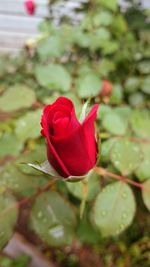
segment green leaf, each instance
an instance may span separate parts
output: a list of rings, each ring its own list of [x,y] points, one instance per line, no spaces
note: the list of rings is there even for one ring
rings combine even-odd
[[[11,164],[8,164],[0,174],[1,174],[0,185],[0,187],[6,189],[10,189],[14,192],[16,192],[20,194],[20,195],[24,195],[24,191],[26,191],[30,189],[37,189],[38,185],[38,179],[36,176],[32,176],[26,175],[20,172],[15,165]]]
[[[65,46],[63,40],[58,36],[51,36],[46,39],[44,39],[38,43],[37,51],[41,59],[44,60],[48,59],[50,57],[59,57],[63,55],[65,51]]]
[[[96,36],[100,39],[99,40],[101,43],[109,40],[111,35],[110,34],[110,33],[105,27],[102,27],[98,28],[95,32]]]
[[[102,47],[103,54],[106,55],[107,55],[111,54],[115,52],[119,49],[119,43],[116,41],[115,41],[109,40],[111,41],[107,41],[103,43],[101,47]]]
[[[136,77],[132,76],[134,77],[130,77],[126,80],[125,85],[125,91],[128,93],[132,93],[138,90],[140,86],[141,82],[141,81],[138,77],[134,76]]]
[[[23,108],[27,108],[31,107],[34,102],[35,102],[36,98],[34,91],[27,87],[27,86],[21,84],[19,85],[19,84],[8,88],[6,92],[0,97],[0,109],[4,111],[9,112],[17,110]]]
[[[93,22],[94,26],[98,27],[98,26],[102,25],[105,26],[109,26],[112,22],[113,18],[111,13],[107,11],[102,11],[98,13],[93,16]]]
[[[116,135],[124,135],[127,131],[128,127],[128,123],[127,120],[123,120],[123,118],[118,114],[114,111],[109,112],[111,113],[107,113],[104,117],[103,121],[102,122],[104,128],[109,132]]]
[[[123,94],[122,86],[119,84],[114,84],[113,87],[112,93],[110,97],[110,103],[115,104],[120,104],[122,102]]]
[[[39,110],[33,111],[27,113],[23,116],[19,118],[16,122],[16,124],[15,133],[18,139],[22,141],[26,141],[27,139],[36,138],[40,136],[40,130],[41,128],[40,123],[42,111],[40,108]]]
[[[22,149],[23,148],[23,144],[14,134],[6,133],[7,134],[3,134],[0,139],[0,157],[3,157],[7,155],[17,156]]]
[[[128,100],[130,105],[134,107],[136,107],[143,106],[145,102],[145,98],[144,94],[140,93],[141,92],[137,92],[135,93],[134,93],[130,95]]]
[[[102,5],[102,6],[107,8],[113,11],[116,11],[117,10],[117,6],[118,2],[117,0],[95,0]]]
[[[70,193],[79,199],[82,200],[84,196],[84,184],[87,188],[88,192],[86,199],[87,201],[91,201],[97,194],[100,190],[100,185],[99,178],[96,174],[92,173],[88,173],[90,174],[85,178],[83,182],[82,181],[77,183],[69,183],[71,182],[66,183],[66,185]]]
[[[90,39],[90,35],[87,33],[83,32],[80,28],[76,28],[73,33],[73,39],[76,44],[82,48],[86,48],[90,46],[91,41]]]
[[[101,81],[99,77],[95,74],[89,74],[91,73],[87,74],[79,78],[78,78],[76,87],[78,95],[82,98],[86,98],[95,96],[99,94],[101,86]]]
[[[132,191],[128,185],[122,182],[115,182],[115,183],[107,185],[99,194],[96,199],[93,210],[92,214],[92,218],[94,223],[100,231],[101,232],[103,236],[114,236],[119,234],[127,228],[131,223],[134,217],[135,213],[136,206],[134,197]]]
[[[145,61],[140,62],[137,67],[139,71],[143,74],[149,74],[150,72],[150,62],[145,60]]]
[[[131,116],[132,111],[131,107],[129,105],[125,105],[123,106],[118,106],[114,108],[116,109],[114,109],[116,113],[120,115],[121,116],[123,120],[129,120],[130,114]]]
[[[149,94],[150,94],[150,76],[148,76],[143,80],[141,88],[144,93]]]
[[[145,181],[143,185],[144,185],[144,189],[142,189],[142,195],[144,203],[148,210],[150,211],[150,179],[146,180],[148,181]]]
[[[71,244],[74,234],[74,229],[76,225],[76,218],[72,208],[70,206],[58,193],[54,192],[45,192],[47,193],[42,193],[36,200],[32,208],[30,216],[30,224],[31,228],[35,231],[38,236],[49,245],[54,246],[60,246],[67,245]]]
[[[101,149],[101,159],[102,161],[106,161],[107,162],[110,158],[110,153],[113,146],[116,141],[116,140],[115,138],[111,138],[106,141],[102,142]]]
[[[13,233],[13,229],[17,221],[18,213],[18,209],[17,204],[15,198],[11,195],[7,193],[1,193],[0,196],[0,249],[2,249],[4,247],[11,237]]]
[[[143,160],[139,166],[136,170],[136,172],[135,173],[138,178],[141,182],[149,178],[150,178],[150,144],[143,144],[145,143],[141,144],[141,146],[143,154],[144,159]]]
[[[145,138],[150,138],[150,116],[149,112],[145,111],[141,111],[135,110],[131,115],[130,121],[131,125],[132,128],[135,134],[140,137]]]
[[[37,65],[35,70],[35,74],[38,82],[39,82],[39,84],[46,88],[50,90],[56,90],[64,92],[69,90],[71,85],[71,79],[70,75],[67,71],[62,65],[56,64],[51,64],[47,65]]]
[[[97,70],[100,74],[101,75],[105,77],[106,76],[107,78],[107,75],[111,72],[115,70],[115,63],[112,61],[105,58],[102,58],[100,61],[99,66],[98,64],[98,68]]]
[[[143,159],[143,153],[142,153],[140,145],[137,143],[129,141],[125,139],[121,139],[116,141],[112,148],[110,157],[113,164],[116,168],[118,170],[124,175],[126,176],[132,173],[139,165]]]
[[[109,114],[111,111],[112,110],[110,106],[102,103],[99,107],[98,111],[97,116],[99,120],[103,120],[106,114]]]

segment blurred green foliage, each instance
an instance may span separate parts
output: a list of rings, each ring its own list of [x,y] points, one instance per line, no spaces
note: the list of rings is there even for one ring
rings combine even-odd
[[[0,207],[0,217],[3,212],[8,212],[7,225],[4,220],[0,220],[0,234],[4,232],[3,242],[0,243],[1,248],[9,241],[14,225],[17,221],[17,202],[24,196],[30,196],[34,194],[49,181],[49,177],[41,175],[38,171],[33,170],[23,163],[40,163],[46,159],[46,153],[43,139],[40,135],[40,118],[43,106],[54,101],[58,96],[63,95],[72,99],[75,105],[77,114],[79,116],[83,101],[91,97],[91,103],[100,103],[97,122],[97,129],[101,138],[101,158],[100,165],[110,172],[125,176],[134,181],[138,181],[145,186],[141,194],[134,188],[116,181],[109,177],[102,177],[94,173],[84,184],[80,182],[75,184],[71,183],[66,184],[62,181],[57,182],[51,191],[40,194],[32,204],[28,229],[34,231],[48,246],[60,246],[71,243],[75,236],[81,243],[97,245],[99,253],[104,256],[104,266],[112,266],[109,262],[114,262],[115,266],[137,266],[149,267],[149,254],[143,250],[142,242],[149,248],[150,225],[148,221],[150,208],[150,73],[150,31],[146,12],[141,7],[134,3],[122,14],[115,0],[105,1],[94,0],[82,5],[83,19],[75,24],[62,17],[63,24],[55,25],[50,18],[45,19],[39,27],[40,36],[36,41],[30,40],[23,51],[17,56],[1,56],[0,65],[0,114],[1,118],[0,127],[0,152],[1,168],[0,189],[2,201]],[[79,210],[85,187],[89,188],[83,220],[79,219]],[[126,262],[122,262],[122,256],[115,258],[107,248],[113,241],[119,251],[118,253],[125,256]],[[108,80],[112,85],[111,95],[101,96],[103,80]],[[13,205],[15,206],[14,213],[8,213],[9,209],[13,210]],[[12,205],[8,207],[12,197]],[[130,225],[127,231],[123,231]],[[135,215],[136,207],[138,211]]]

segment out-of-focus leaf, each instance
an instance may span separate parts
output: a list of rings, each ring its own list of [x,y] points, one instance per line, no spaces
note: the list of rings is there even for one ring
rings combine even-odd
[[[90,74],[85,75],[81,77],[77,80],[76,88],[79,96],[82,98],[86,98],[95,96],[99,94],[101,89],[101,81],[99,77],[95,74],[96,75],[92,74],[88,73]]]
[[[19,154],[19,153],[22,149],[23,147],[23,143],[13,134],[5,133],[7,134],[3,134],[0,139],[0,157],[5,157],[3,156],[10,155],[15,156]]]
[[[126,80],[125,85],[125,91],[128,93],[132,93],[136,91],[140,88],[141,81],[138,77],[134,76],[132,77],[130,77]]]
[[[122,100],[123,96],[123,93],[121,85],[117,84],[116,84],[112,86],[114,87],[113,88],[112,93],[110,97],[110,102],[113,104],[120,104]]]
[[[93,22],[94,26],[98,27],[99,26],[101,25],[106,26],[110,25],[113,19],[113,17],[111,13],[107,11],[102,11],[96,14],[95,15],[93,18]]]
[[[71,85],[71,79],[70,75],[67,71],[62,65],[56,64],[51,64],[47,65],[37,65],[35,71],[35,73],[38,83],[43,86],[50,90],[56,90],[60,91],[65,92],[69,90]]]
[[[141,88],[144,93],[149,94],[150,94],[150,76],[148,76],[143,80]]]
[[[142,189],[142,195],[144,203],[148,210],[150,211],[150,178],[146,181],[145,181],[143,185],[144,185],[144,189]]]
[[[118,2],[116,1],[118,0],[110,0],[112,1],[108,0],[96,0],[98,4],[99,2],[102,6],[107,8],[113,11],[116,11]]]
[[[106,141],[102,142],[101,149],[101,159],[102,161],[106,161],[107,162],[110,158],[110,152],[113,146],[116,141],[116,139],[114,138],[110,138]]]
[[[129,97],[129,104],[134,107],[136,107],[143,106],[145,102],[145,98],[143,94],[139,92],[138,92],[131,94]]]
[[[38,44],[37,51],[39,55],[42,60],[45,60],[51,57],[59,57],[63,55],[65,50],[65,46],[63,40],[58,36],[51,36],[43,40]]]
[[[18,139],[22,141],[25,141],[30,138],[36,138],[40,136],[40,128],[41,130],[40,122],[41,118],[42,110],[38,110],[26,113],[25,115],[19,118],[16,122],[16,124],[15,133]]]
[[[0,109],[4,111],[9,112],[17,110],[23,108],[28,108],[35,102],[36,98],[34,91],[27,87],[27,86],[20,84],[20,85],[18,84],[7,89],[7,90],[0,98]]]
[[[34,176],[30,176],[22,173],[16,168],[18,167],[12,164],[8,164],[7,167],[2,170],[1,175],[0,183],[0,187],[6,189],[10,189],[14,192],[16,192],[20,194],[20,195],[24,195],[24,192],[28,191],[26,190],[31,190],[35,192],[35,191],[38,187],[38,181],[39,177]]]
[[[136,110],[132,112],[130,119],[131,126],[135,134],[140,137],[145,138],[150,138],[150,116],[149,111],[148,113],[145,109],[145,111]]]
[[[108,131],[113,134],[119,135],[123,135],[127,132],[128,124],[127,120],[124,119],[118,114],[114,111],[109,112],[111,113],[107,113],[104,117],[103,122],[102,120],[103,126],[107,131]]]
[[[4,247],[11,237],[13,233],[13,229],[17,221],[18,213],[18,208],[16,200],[13,196],[5,192],[0,194],[0,249],[2,249]]]

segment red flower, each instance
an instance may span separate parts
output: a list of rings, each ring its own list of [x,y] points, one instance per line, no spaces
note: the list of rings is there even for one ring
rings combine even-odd
[[[103,97],[111,95],[112,91],[112,85],[109,80],[104,80],[103,79],[102,84],[100,95],[101,96]]]
[[[97,148],[95,136],[94,121],[95,123],[98,106],[96,103],[82,123],[77,120],[73,104],[70,100],[64,97],[59,97],[54,103],[45,107],[43,113],[41,120],[42,129],[41,132],[43,136],[47,139],[47,151],[48,161],[59,174],[64,177],[75,176],[80,176],[86,174],[89,170],[93,168],[96,163],[97,153]]]
[[[33,2],[35,1],[29,0],[28,0],[24,2],[25,7],[28,14],[30,15],[34,15],[36,7],[35,3]]]

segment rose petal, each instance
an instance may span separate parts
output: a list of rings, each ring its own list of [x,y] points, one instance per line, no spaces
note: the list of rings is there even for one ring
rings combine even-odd
[[[76,176],[82,175],[86,173],[95,165],[96,161],[96,152],[97,152],[95,136],[94,126],[94,122],[96,118],[96,113],[99,105],[95,105],[92,109],[82,125],[78,126],[73,132],[66,135],[65,137],[61,138],[56,138],[55,136],[51,137],[51,139],[52,143],[56,150],[58,154],[63,160],[63,162],[65,165],[70,174]]]

